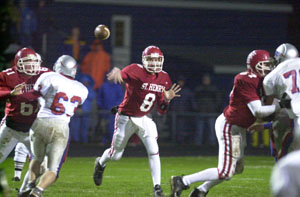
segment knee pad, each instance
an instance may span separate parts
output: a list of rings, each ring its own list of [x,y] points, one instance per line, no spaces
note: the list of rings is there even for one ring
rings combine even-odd
[[[111,160],[116,160],[114,161],[119,160],[120,160],[123,154],[124,150],[124,149],[121,151],[114,150],[112,153],[110,151],[109,154]]]
[[[232,156],[237,159],[239,159],[241,155],[241,136],[239,135],[233,135],[232,138]]]

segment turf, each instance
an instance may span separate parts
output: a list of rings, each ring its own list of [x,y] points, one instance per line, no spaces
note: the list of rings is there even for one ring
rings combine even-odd
[[[104,174],[104,179],[102,185],[98,187],[94,185],[92,178],[95,158],[77,157],[69,157],[63,166],[58,181],[55,183],[44,192],[44,197],[91,197],[95,196],[100,197],[108,197],[112,196],[130,197],[135,196],[139,197],[148,196],[153,196],[153,187],[148,164],[148,159],[145,157],[124,157],[119,161],[109,162]],[[208,197],[263,197],[270,196],[269,185],[269,179],[271,170],[274,163],[271,157],[258,156],[260,157],[249,156],[245,156],[245,169],[243,174],[234,176],[231,181],[226,181],[210,190]],[[162,186],[165,196],[170,196],[170,189],[169,180],[170,176],[174,175],[191,174],[217,165],[217,156],[207,156],[205,157],[161,157],[162,171]],[[20,188],[21,182],[12,182],[14,168],[12,158],[8,158],[1,166],[5,171],[11,191],[13,197],[17,195],[15,188]],[[191,184],[190,190],[183,191],[182,196],[188,196],[191,191],[200,183]],[[29,168],[27,163],[24,169]]]

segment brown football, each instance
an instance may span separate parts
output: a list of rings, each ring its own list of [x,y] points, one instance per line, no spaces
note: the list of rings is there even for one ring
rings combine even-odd
[[[101,24],[99,25],[95,28],[94,33],[95,37],[100,40],[105,40],[109,38],[110,36],[110,31],[108,27],[105,25]]]

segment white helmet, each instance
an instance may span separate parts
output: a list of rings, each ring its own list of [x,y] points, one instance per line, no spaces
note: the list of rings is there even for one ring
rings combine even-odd
[[[77,70],[77,64],[76,60],[72,57],[68,55],[61,55],[63,56],[59,57],[54,65],[53,70],[58,73],[65,74],[63,75],[69,76],[73,78],[75,78],[75,77]]]
[[[295,58],[297,58],[299,55],[299,53],[297,49],[294,45],[288,43],[284,43],[277,47],[277,48],[275,52],[274,58],[275,58],[277,64],[278,64],[288,59]]]

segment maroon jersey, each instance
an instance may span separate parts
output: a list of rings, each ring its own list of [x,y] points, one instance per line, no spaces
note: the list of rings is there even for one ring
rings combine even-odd
[[[153,75],[149,73],[144,69],[142,65],[136,64],[132,64],[121,70],[122,77],[125,82],[126,89],[123,101],[122,102],[119,107],[120,112],[130,116],[134,116],[139,117],[148,114],[153,108],[157,101],[158,112],[162,113],[166,112],[159,107],[163,104],[164,100],[163,89],[165,88],[166,90],[170,88],[172,82],[168,74],[164,71],[157,73]]]
[[[6,121],[7,126],[13,129],[22,131],[27,132],[35,119],[39,109],[37,100],[33,101],[29,101],[26,98],[17,96],[10,96],[1,98],[7,98],[5,109]],[[36,81],[41,74],[49,71],[49,69],[41,66],[41,71],[39,75],[36,75],[29,77],[23,74],[17,73],[16,67],[13,67],[0,72],[0,89],[6,89],[13,90],[15,86],[21,83],[25,82],[26,84],[24,91],[26,92],[30,91],[33,87]]]
[[[262,78],[250,72],[242,72],[235,76],[234,80],[234,84],[232,92],[230,94],[230,99],[229,104],[224,110],[224,115],[229,123],[240,126],[240,127],[247,128],[255,122],[256,118],[252,114],[250,110],[247,105],[250,101],[260,100],[262,95]]]

